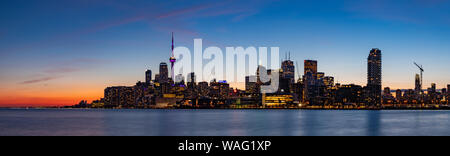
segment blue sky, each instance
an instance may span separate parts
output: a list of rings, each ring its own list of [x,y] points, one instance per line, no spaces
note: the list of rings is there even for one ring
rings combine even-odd
[[[259,0],[239,1],[235,0],[217,1],[164,1],[132,0],[123,1],[115,0],[26,0],[0,2],[0,93],[0,104],[17,99],[77,99],[85,97],[95,99],[102,95],[104,86],[117,85],[131,85],[140,80],[144,80],[144,72],[147,67],[156,73],[160,62],[167,61],[170,54],[170,33],[174,31],[176,46],[193,47],[193,38],[202,38],[204,46],[217,46],[223,49],[227,46],[279,46],[282,54],[290,50],[292,58],[298,61],[302,72],[304,59],[315,59],[319,61],[319,70],[337,78],[340,83],[353,83],[362,85],[366,84],[366,58],[371,48],[380,48],[383,52],[383,84],[392,88],[413,88],[415,75],[419,71],[413,64],[413,60],[423,65],[425,69],[424,83],[427,88],[434,81],[440,89],[450,82],[450,17],[450,0],[335,0],[309,1]]]

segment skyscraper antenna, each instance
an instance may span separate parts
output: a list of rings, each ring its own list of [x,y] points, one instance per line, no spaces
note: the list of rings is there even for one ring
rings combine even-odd
[[[172,31],[172,44],[171,48],[172,52],[172,57],[174,57],[174,35]]]

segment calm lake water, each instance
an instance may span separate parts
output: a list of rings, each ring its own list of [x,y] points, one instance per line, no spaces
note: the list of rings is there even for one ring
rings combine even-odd
[[[405,111],[365,111],[343,110],[75,110],[41,109],[32,110],[18,109],[0,109],[0,135],[39,135],[101,135],[126,136],[130,135],[161,136],[277,136],[333,136],[350,135],[363,136],[418,135],[450,135],[450,111],[415,111],[411,110]]]

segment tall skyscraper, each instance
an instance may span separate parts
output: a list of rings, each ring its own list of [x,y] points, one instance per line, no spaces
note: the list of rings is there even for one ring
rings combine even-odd
[[[302,97],[305,102],[307,101],[311,102],[311,99],[316,96],[317,87],[316,82],[318,82],[317,79],[317,61],[315,60],[305,60],[304,63],[304,70],[303,81],[304,86],[303,97]]]
[[[315,80],[317,77],[317,61],[315,60],[305,60],[304,63],[304,75],[308,75],[308,73],[312,73],[311,74]]]
[[[187,79],[189,89],[190,88],[195,88],[196,84],[196,76],[194,72],[190,73],[189,72]]]
[[[382,57],[381,50],[375,48],[370,51],[370,53],[368,59],[368,83],[367,85],[369,97],[369,101],[368,101],[370,105],[380,106],[381,104],[381,100],[382,80]]]
[[[402,90],[398,89],[396,91],[396,99],[399,100],[402,98]]]
[[[447,87],[447,92],[449,92],[450,94],[450,84],[448,84]]]
[[[295,69],[294,62],[290,60],[286,60],[282,62],[282,66],[281,67],[283,71],[282,78],[289,80],[290,85],[295,83]]]
[[[145,73],[145,81],[147,84],[151,84],[150,83],[152,80],[152,71],[151,70],[147,70]]]
[[[168,76],[169,72],[168,74],[168,68],[167,63],[163,62],[161,64],[160,62],[159,73],[159,79],[160,83],[167,83],[169,78]]]
[[[174,41],[173,32],[172,35],[172,44],[171,48],[172,52],[171,56],[169,60],[171,64],[171,77],[174,78],[174,65],[176,61],[176,58],[174,56]]]
[[[436,92],[436,83],[432,83],[431,86],[431,88],[432,92]]]
[[[421,82],[420,75],[418,74],[416,74],[415,79],[415,90],[416,94],[421,94],[422,90]]]

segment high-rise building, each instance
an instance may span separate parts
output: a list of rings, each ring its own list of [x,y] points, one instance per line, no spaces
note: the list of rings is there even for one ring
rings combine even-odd
[[[209,87],[208,82],[200,82],[198,83],[198,87],[199,95],[202,96],[207,96],[209,93]]]
[[[381,50],[375,48],[370,51],[370,53],[368,59],[368,82],[367,86],[368,92],[368,104],[371,105],[379,106],[381,105],[382,75],[382,57]]]
[[[317,82],[317,61],[315,60],[305,60],[304,63],[304,72],[303,79],[304,85],[303,98],[304,102],[311,102],[310,100],[316,96],[318,91],[316,83]]]
[[[168,67],[167,63],[163,62],[161,64],[160,62],[159,73],[159,79],[160,83],[167,83],[169,78],[168,75],[169,74],[168,71]]]
[[[189,73],[187,78],[188,86],[188,87],[192,89],[193,88],[195,88],[196,84],[196,77],[194,72],[190,73]]]
[[[415,79],[415,88],[416,94],[420,94],[422,91],[421,81],[420,76],[419,74],[416,74]]]
[[[325,73],[323,72],[318,72],[317,75],[316,85],[321,86],[325,86],[324,77],[325,79]]]
[[[434,94],[436,91],[436,83],[432,83],[431,86],[431,90]]]
[[[447,92],[450,93],[450,84],[448,84],[447,87]]]
[[[397,100],[400,100],[402,97],[402,90],[398,89],[396,91],[396,96]]]
[[[195,84],[196,82],[196,76],[194,72],[190,73],[189,72],[187,82],[190,82]]]
[[[151,84],[150,83],[152,80],[152,71],[151,70],[147,70],[145,73],[145,81],[147,84]]]
[[[305,60],[304,63],[304,75],[308,75],[308,73],[312,73],[311,74],[313,77],[314,78],[316,79],[317,77],[317,61],[315,60]]]
[[[391,91],[389,87],[385,87],[384,90],[384,95],[386,96],[391,95]]]
[[[282,78],[288,80],[290,84],[294,84],[295,82],[295,69],[294,62],[290,60],[287,60],[282,62],[282,66],[281,67],[283,72],[282,73]]]
[[[325,76],[327,77],[324,77],[323,81],[326,87],[327,86],[329,88],[334,86],[334,77],[329,76]]]
[[[260,89],[258,89],[257,81],[255,80],[257,80],[257,76],[246,76],[245,81],[245,89],[247,93],[259,93]]]

